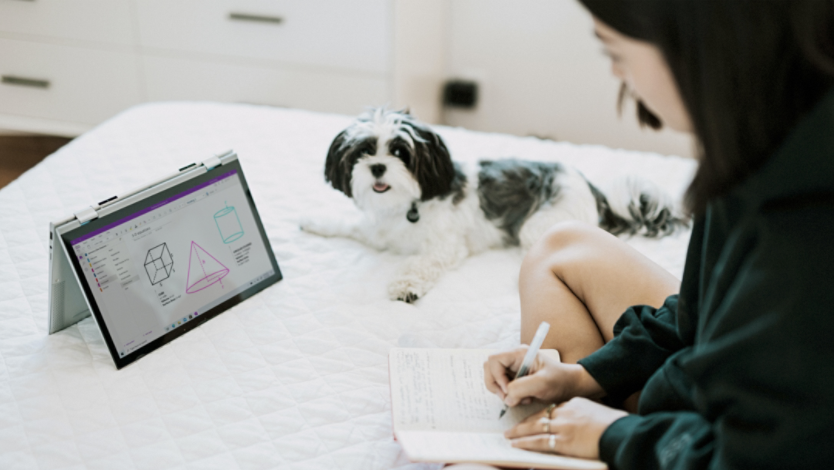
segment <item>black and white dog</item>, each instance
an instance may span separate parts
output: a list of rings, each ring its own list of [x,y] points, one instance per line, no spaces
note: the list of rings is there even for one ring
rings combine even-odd
[[[337,135],[330,147],[325,163],[324,180],[352,199],[364,215],[360,220],[324,221],[310,220],[302,223],[302,230],[328,237],[348,237],[378,249],[411,255],[400,275],[389,286],[390,298],[411,302],[426,294],[443,272],[457,266],[469,255],[495,247],[518,246],[529,249],[555,222],[577,220],[599,225],[614,234],[624,233],[660,236],[670,233],[687,222],[676,214],[671,198],[647,181],[629,178],[607,197],[576,170],[561,164],[510,159],[484,160],[468,170],[453,161],[441,137],[407,113],[378,108],[361,115],[356,122]]]

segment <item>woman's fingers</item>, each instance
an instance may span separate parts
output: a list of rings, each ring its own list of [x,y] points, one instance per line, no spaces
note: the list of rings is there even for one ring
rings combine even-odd
[[[505,437],[509,439],[514,447],[541,452],[563,452],[559,449],[564,448],[567,442],[563,434],[570,431],[564,427],[566,423],[562,420],[550,418],[551,408],[549,407],[528,417],[512,428],[504,433]]]
[[[564,440],[559,434],[540,434],[536,435],[522,437],[511,440],[511,445],[514,447],[532,451],[558,453],[561,453],[561,448],[564,444]]]
[[[522,347],[513,350],[495,354],[490,356],[484,364],[484,376],[485,384],[488,390],[499,395],[503,401],[506,394],[510,380],[507,376],[508,371],[512,373],[518,370],[521,359],[526,351],[526,347]]]
[[[506,377],[506,367],[501,363],[499,359],[494,359],[494,357],[490,357],[484,364],[484,377],[486,388],[491,392],[499,395],[503,401],[510,380]]]
[[[484,380],[487,390],[499,396],[503,402],[505,394],[501,387],[506,387],[506,384],[499,383],[500,377],[495,376],[491,362],[489,360],[484,363]],[[506,377],[503,378],[506,380]]]
[[[545,409],[528,417],[509,430],[505,431],[504,436],[510,439],[531,435],[539,434],[548,432],[550,428],[550,421],[547,415],[547,410]]]
[[[533,374],[511,381],[507,386],[507,392],[503,402],[511,407],[517,405],[527,398],[542,398],[542,392],[544,392],[547,385],[540,374]]]

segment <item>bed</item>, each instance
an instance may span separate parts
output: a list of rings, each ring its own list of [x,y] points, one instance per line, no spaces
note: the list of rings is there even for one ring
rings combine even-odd
[[[350,201],[323,182],[323,160],[332,138],[350,122],[350,117],[256,106],[209,103],[159,103],[131,108],[70,143],[0,191],[0,469],[269,469],[428,469],[436,466],[409,463],[392,437],[386,354],[392,347],[501,348],[518,344],[519,316],[517,282],[521,253],[514,249],[490,251],[470,258],[458,269],[446,274],[430,293],[413,305],[387,300],[386,285],[402,258],[346,240],[320,238],[297,229],[302,216],[325,216],[355,210]],[[48,223],[106,197],[171,173],[178,167],[230,148],[238,152],[284,277],[281,282],[118,372],[96,327],[90,318],[53,336],[47,336]],[[599,185],[627,171],[650,177],[679,199],[696,165],[689,159],[439,127],[455,160],[512,156],[570,163]],[[659,240],[632,238],[628,242],[679,277],[689,236],[688,232]]]

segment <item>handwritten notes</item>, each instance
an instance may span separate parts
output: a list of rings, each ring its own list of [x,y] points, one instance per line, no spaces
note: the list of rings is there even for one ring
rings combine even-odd
[[[493,351],[483,350],[401,349],[392,351],[390,358],[391,383],[395,425],[404,430],[433,430],[487,432],[502,432],[542,408],[544,404],[535,404],[513,408],[502,420],[497,419],[504,405],[499,398],[487,390],[484,384],[483,363]]]
[[[483,363],[489,351],[466,351],[460,354],[451,355],[435,349],[401,349],[391,353],[390,362],[392,393],[395,424],[402,429],[462,431],[483,429],[488,432],[501,430],[497,417],[502,407],[502,402],[483,387]]]

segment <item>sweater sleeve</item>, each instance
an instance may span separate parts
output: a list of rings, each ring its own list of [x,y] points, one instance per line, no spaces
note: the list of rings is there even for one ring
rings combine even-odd
[[[597,351],[579,362],[602,387],[606,391],[608,403],[619,403],[633,393],[641,390],[647,381],[664,363],[674,353],[686,346],[679,336],[677,329],[677,315],[678,295],[671,295],[659,309],[648,306],[636,306],[628,308],[614,326],[614,338]]]
[[[708,468],[714,452],[715,438],[712,425],[696,412],[677,412],[675,413],[654,413],[648,416],[630,415],[615,421],[603,434],[599,446],[601,459],[616,469],[641,469],[670,468],[693,469]]]
[[[830,283],[834,276],[834,248],[828,236],[834,220],[831,213],[821,221],[820,213],[808,212],[779,218],[763,226],[755,247],[737,263],[730,260],[714,282],[727,282],[725,292],[710,305],[700,329],[698,344],[676,355],[664,364],[646,385],[640,403],[665,399],[681,390],[679,377],[686,377],[691,408],[663,408],[641,415],[630,415],[611,424],[600,440],[600,456],[613,469],[736,469],[829,468],[834,460],[834,401],[830,400],[834,384],[834,345],[832,341],[834,292]]]

